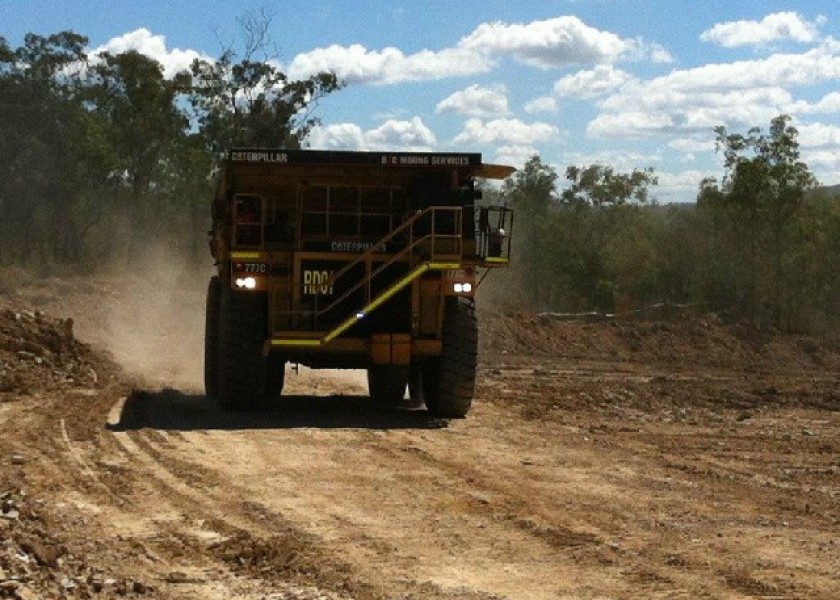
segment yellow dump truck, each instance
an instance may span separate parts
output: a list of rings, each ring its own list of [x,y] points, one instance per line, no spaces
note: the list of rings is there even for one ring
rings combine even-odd
[[[513,216],[510,208],[480,204],[476,178],[502,179],[514,172],[511,167],[483,164],[480,154],[448,153],[351,152],[243,148],[230,150],[222,164],[212,209],[211,250],[219,272],[209,282],[206,307],[205,378],[206,393],[227,409],[248,410],[277,398],[282,391],[286,362],[317,368],[367,369],[371,401],[386,407],[402,403],[407,386],[411,399],[441,417],[463,417],[468,413],[474,392],[478,339],[474,293],[490,270],[509,265]]]

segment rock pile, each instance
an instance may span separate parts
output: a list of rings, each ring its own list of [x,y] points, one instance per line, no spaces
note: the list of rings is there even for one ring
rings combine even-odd
[[[86,599],[98,597],[142,597],[154,590],[144,582],[112,577],[88,564],[84,556],[73,554],[56,534],[52,533],[46,518],[42,513],[43,503],[33,499],[21,488],[0,491],[0,598],[11,598],[19,600]]]
[[[28,394],[41,389],[54,389],[69,386],[95,387],[101,380],[100,366],[95,354],[88,346],[74,339],[72,319],[54,319],[39,311],[2,309],[0,313],[0,401],[23,394]]]

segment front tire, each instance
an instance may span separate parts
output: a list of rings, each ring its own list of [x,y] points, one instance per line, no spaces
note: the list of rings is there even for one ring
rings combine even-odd
[[[456,298],[447,298],[444,308],[442,351],[441,356],[423,363],[422,368],[422,394],[429,412],[436,416],[451,418],[462,418],[467,415],[471,407],[475,389],[478,343],[478,328],[474,307],[474,303]]]
[[[246,410],[262,407],[265,385],[266,361],[262,354],[263,344],[267,336],[267,295],[260,292],[244,292],[232,290],[222,284],[220,308],[218,358],[218,401],[225,410]]]
[[[214,400],[218,397],[218,356],[219,334],[220,304],[220,284],[218,276],[214,276],[210,280],[207,291],[204,350],[204,378],[205,394],[209,399]]]

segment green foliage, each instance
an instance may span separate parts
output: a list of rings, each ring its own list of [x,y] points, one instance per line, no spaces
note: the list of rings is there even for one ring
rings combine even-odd
[[[539,156],[535,155],[526,162],[522,169],[516,172],[505,184],[505,193],[515,209],[522,211],[522,219],[534,219],[540,217],[557,201],[555,184],[558,177],[555,171],[550,166],[543,164]]]
[[[658,181],[652,168],[647,168],[641,171],[635,170],[628,174],[616,173],[612,167],[598,164],[594,164],[586,167],[569,166],[566,171],[566,179],[570,181],[571,185],[561,193],[562,202],[569,205],[613,206],[621,205],[630,202],[645,203],[649,199],[648,186],[657,185]]]
[[[81,244],[72,235],[72,227],[82,218],[83,190],[86,167],[73,168],[75,156],[86,138],[87,115],[75,97],[80,82],[74,67],[83,64],[85,38],[69,32],[44,37],[28,34],[22,47],[11,49],[4,39],[0,53],[0,194],[0,261],[50,261],[55,254],[61,251],[74,258],[81,254]],[[44,198],[49,198],[50,207],[45,206]]]
[[[232,52],[227,51],[215,62],[196,60],[192,66],[193,85],[191,94],[194,116],[207,148],[214,153],[235,146],[258,146],[298,148],[317,121],[308,109],[320,99],[340,87],[336,75],[322,72],[305,80],[289,81],[285,75],[270,63],[248,60],[234,62]]]
[[[303,81],[291,81],[271,64],[251,57],[235,62],[229,50],[218,61],[198,61],[192,69],[167,78],[160,63],[138,52],[104,53],[91,57],[86,56],[87,37],[67,31],[47,36],[28,34],[17,49],[0,37],[0,265],[19,264],[45,272],[60,266],[82,270],[99,268],[116,259],[129,261],[150,244],[163,240],[180,252],[205,258],[211,177],[217,153],[235,144],[299,147],[315,122],[311,111],[320,98],[340,88],[334,74],[320,74]],[[250,22],[264,36],[267,23]]]
[[[724,127],[716,128],[716,147],[724,156],[725,173],[721,186],[714,180],[703,181],[698,197],[698,207],[710,215],[719,228],[714,247],[715,255],[723,266],[719,274],[726,282],[727,297],[714,298],[716,306],[725,306],[760,323],[788,328],[794,318],[790,284],[797,278],[794,258],[805,242],[801,229],[801,214],[808,191],[816,186],[816,181],[806,164],[800,160],[797,130],[789,124],[790,116],[780,115],[772,120],[767,134],[759,128],[751,128],[746,135],[729,133]]]
[[[696,205],[658,206],[650,200],[649,188],[657,182],[651,168],[621,174],[606,166],[569,167],[566,171],[567,188],[559,190],[556,172],[535,156],[507,183],[501,197],[517,210],[512,272],[487,283],[497,300],[506,295],[511,306],[564,312],[601,311],[627,311],[661,303],[694,304],[703,310],[716,310],[735,319],[746,318],[759,325],[799,331],[836,330],[840,325],[837,309],[840,304],[840,198],[814,192],[815,179],[800,158],[796,132],[784,114],[772,120],[766,133],[757,127],[742,135],[719,127],[714,132],[725,163],[722,183],[710,178],[700,183]]]
[[[164,77],[163,69],[157,61],[135,51],[129,51],[118,55],[103,52],[96,63],[91,67],[85,91],[85,97],[92,112],[108,124],[106,136],[113,162],[112,169],[123,178],[130,189],[132,200],[137,202],[164,173],[165,159],[175,153],[188,124],[187,118],[175,102],[179,95],[188,91],[191,85],[187,74],[180,74],[169,80]]]
[[[558,175],[550,166],[543,164],[538,156],[533,156],[507,183],[503,191],[505,198],[516,211],[517,229],[514,241],[516,284],[518,304],[537,309],[570,310],[577,311],[595,308],[610,311],[627,297],[652,288],[649,275],[634,277],[652,263],[652,252],[649,240],[639,238],[640,231],[646,233],[647,224],[637,205],[648,201],[648,186],[657,183],[651,169],[624,174],[605,166],[570,167],[566,173],[571,186],[559,193],[557,189]]]

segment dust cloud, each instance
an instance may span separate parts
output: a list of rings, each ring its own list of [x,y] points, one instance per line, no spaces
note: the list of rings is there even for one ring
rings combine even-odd
[[[97,298],[87,297],[69,313],[77,322],[76,329],[81,338],[108,350],[119,364],[146,385],[174,388],[187,393],[203,393],[203,364],[206,290],[208,281],[215,271],[210,260],[203,265],[196,265],[195,260],[177,255],[169,248],[161,247],[150,250],[132,265],[130,277],[103,280],[92,287],[99,292]],[[301,367],[296,371],[287,365],[285,394],[315,395],[348,394],[367,394],[366,372],[362,370],[314,370]]]
[[[172,387],[188,392],[201,392],[203,388],[203,352],[206,287],[213,270],[210,262],[203,266],[196,266],[193,261],[174,254],[166,248],[157,248],[149,251],[132,265],[130,278],[115,283],[102,299],[101,306],[93,308],[92,312],[101,316],[92,335],[98,344],[104,346],[126,370],[152,384]],[[79,333],[85,335],[87,327]]]

